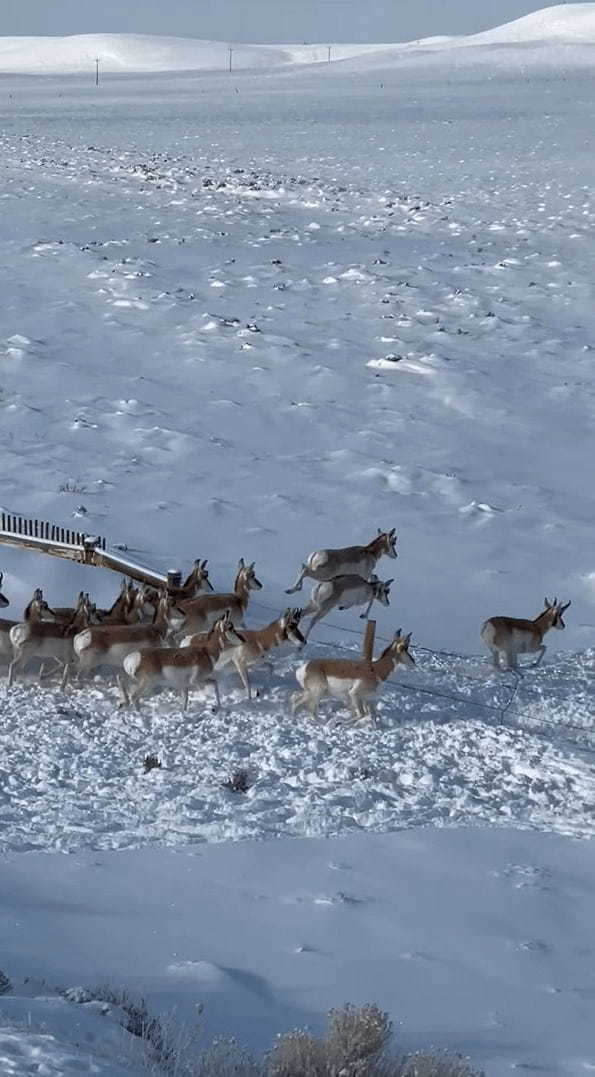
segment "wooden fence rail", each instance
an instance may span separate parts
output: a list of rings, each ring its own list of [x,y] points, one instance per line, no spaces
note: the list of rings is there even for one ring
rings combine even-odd
[[[155,587],[167,586],[173,588],[181,584],[181,572],[171,569],[166,574],[160,573],[120,556],[117,551],[108,550],[105,537],[92,536],[41,520],[24,517],[2,511],[0,515],[0,544],[27,549],[71,560],[83,564],[110,569],[142,583]]]

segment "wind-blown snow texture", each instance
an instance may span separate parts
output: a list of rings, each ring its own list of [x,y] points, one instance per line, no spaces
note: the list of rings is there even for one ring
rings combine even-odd
[[[224,707],[214,714],[208,695],[196,694],[186,716],[167,693],[150,700],[139,715],[118,712],[116,687],[107,680],[60,693],[22,679],[2,701],[0,806],[4,855],[51,850],[98,856],[115,849],[134,875],[135,848],[287,835],[307,837],[428,825],[504,824],[584,838],[594,833],[593,701],[595,570],[592,551],[594,426],[593,353],[593,88],[591,31],[571,33],[593,5],[568,6],[564,35],[551,12],[506,32],[504,42],[434,42],[327,65],[215,74],[108,78],[99,89],[80,79],[3,78],[0,114],[0,505],[102,534],[162,570],[208,556],[214,585],[228,589],[239,555],[255,560],[263,585],[247,621],[260,625],[288,602],[284,592],[311,548],[369,540],[378,526],[398,528],[400,560],[379,563],[380,577],[396,575],[391,610],[377,610],[380,638],[401,627],[413,631],[417,668],[386,687],[377,731],[289,717],[295,657],[282,655],[274,676],[255,675],[259,697],[248,706],[232,676],[222,681]],[[546,976],[524,1015],[526,1038],[491,1005],[500,1040],[492,1052],[473,1018],[466,1033],[448,1009],[443,1028],[419,1005],[411,1043],[455,1044],[508,1073],[509,1065],[542,1066],[573,1076],[595,1064],[581,1023],[593,988],[577,954],[594,950],[586,927],[570,943],[567,924],[555,943],[536,930],[519,941],[534,966],[569,946],[565,1040],[544,1039],[542,1018],[559,985]],[[549,660],[519,681],[491,672],[479,650],[479,626],[492,613],[534,616],[552,594],[571,600],[567,631],[547,638]],[[115,576],[3,549],[0,567],[15,616],[37,584],[62,605],[83,586],[105,603],[118,585]],[[357,646],[361,623],[353,613],[338,614],[315,631],[310,655]],[[539,835],[502,839],[526,843],[503,861],[533,880]],[[492,963],[478,954],[474,930],[469,959],[477,971],[469,998],[490,992]],[[212,973],[226,1016],[238,1014],[226,974]],[[230,793],[221,784],[241,767],[253,782],[246,795]],[[402,1012],[373,974],[364,988],[397,1016]],[[468,871],[493,839],[469,835]],[[186,945],[179,961],[232,963]],[[248,955],[240,973],[259,991],[257,963]],[[564,880],[552,899],[561,917],[569,914]],[[142,758],[157,752],[163,768],[143,774]],[[274,1032],[300,1016],[275,1009]],[[346,1000],[340,973],[341,997],[321,995],[314,1010]],[[507,968],[493,997],[504,998],[514,977]],[[278,846],[277,867],[292,862],[294,847]],[[385,947],[386,924],[369,920]],[[454,972],[441,997],[454,998]],[[497,903],[485,931],[493,939]],[[434,964],[425,982],[442,982]]]

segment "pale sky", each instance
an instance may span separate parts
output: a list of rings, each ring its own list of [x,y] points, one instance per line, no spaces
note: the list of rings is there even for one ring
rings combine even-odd
[[[53,35],[107,32],[149,33],[255,42],[347,42],[402,41],[435,34],[476,32],[505,22],[547,5],[539,0],[0,0],[0,35]]]

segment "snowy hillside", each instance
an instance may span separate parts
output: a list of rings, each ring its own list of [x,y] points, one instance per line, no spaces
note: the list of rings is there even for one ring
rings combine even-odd
[[[551,835],[498,831],[452,831],[426,829],[391,835],[350,835],[340,839],[246,843],[175,850],[12,856],[3,865],[3,897],[0,912],[4,964],[15,990],[0,998],[0,1064],[9,1056],[1,1026],[4,1019],[25,1022],[25,1045],[45,1025],[45,1034],[84,1044],[95,1061],[100,1043],[111,1060],[119,1037],[127,1067],[80,1070],[113,1077],[129,1072],[131,1044],[126,1044],[110,1009],[102,1019],[100,1003],[84,1002],[83,991],[69,993],[80,1005],[53,996],[51,989],[127,985],[134,997],[145,993],[152,1008],[188,1026],[203,1048],[212,1035],[231,1035],[253,1048],[267,1048],[278,1031],[307,1026],[318,1034],[326,1011],[349,1000],[359,1005],[375,997],[392,1015],[401,1051],[432,1045],[468,1053],[489,1077],[505,1077],[516,1071],[576,1077],[595,1068],[593,1028],[593,890],[595,882],[592,842],[573,843]],[[71,1075],[68,1066],[43,1072]]]
[[[0,73],[49,74],[87,73],[94,69],[95,59],[99,57],[102,73],[144,72],[207,71],[227,70],[229,62],[229,45],[233,46],[233,66],[234,70],[328,63],[328,43],[297,45],[253,45],[138,34],[88,34],[63,37],[0,37]],[[595,3],[576,3],[548,7],[500,27],[467,37],[433,37],[414,42],[387,44],[331,44],[332,61],[358,60],[368,67],[377,67],[379,59],[384,63],[408,62],[417,52],[422,56],[429,51],[443,53],[462,47],[479,49],[483,46],[526,44],[595,45]]]
[[[0,73],[59,74],[89,72],[99,57],[102,72],[157,72],[193,70],[227,70],[229,63],[229,46],[227,42],[216,42],[151,35],[111,34],[94,35],[90,34],[64,37],[0,37]],[[233,65],[235,69],[267,68],[283,65],[328,62],[328,48],[326,44],[298,45],[260,45],[233,44]],[[335,45],[333,49],[333,59],[338,60],[373,52],[379,47],[371,45]]]
[[[467,41],[471,44],[486,44],[540,42],[545,43],[572,43],[595,44],[595,3],[566,3],[543,8],[519,19],[479,34],[468,36]]]
[[[216,589],[230,589],[239,556],[254,561],[263,586],[248,609],[247,623],[262,626],[287,604],[286,590],[310,549],[370,540],[378,527],[397,527],[399,560],[378,562],[380,578],[395,577],[390,608],[376,607],[379,647],[401,626],[412,633],[416,669],[393,676],[382,694],[378,729],[351,725],[345,708],[326,709],[319,723],[289,712],[298,659],[359,650],[363,623],[354,611],[336,612],[314,630],[306,652],[280,654],[273,671],[254,674],[257,697],[248,703],[235,675],[221,677],[221,709],[207,691],[194,691],[186,714],[169,692],[150,698],[139,713],[121,711],[113,676],[73,686],[64,694],[31,671],[0,696],[0,813],[5,892],[0,913],[1,966],[16,986],[1,1002],[0,1063],[26,1074],[45,1034],[47,1072],[81,1068],[81,1042],[100,1050],[95,1014],[37,998],[28,1022],[26,975],[56,988],[110,979],[147,995],[161,1014],[205,1002],[205,1026],[262,1044],[295,1023],[318,1027],[327,1006],[370,999],[391,1010],[408,1048],[432,1044],[465,1050],[494,1077],[518,1068],[574,1077],[595,1067],[592,1034],[593,877],[588,861],[595,828],[595,566],[593,553],[595,425],[593,265],[595,162],[590,142],[595,116],[590,5],[571,5],[505,28],[501,44],[433,41],[309,67],[295,50],[249,53],[272,64],[227,75],[225,45],[145,39],[143,61],[161,77],[126,74],[141,63],[141,39],[118,39],[117,79],[35,79],[7,73],[0,82],[0,507],[96,534],[159,571],[207,558]],[[535,617],[546,595],[572,601],[565,631],[549,633],[544,664],[518,678],[491,670],[481,649],[479,626],[492,614]],[[1,547],[5,616],[18,617],[36,585],[61,606],[85,587],[104,605],[120,583],[111,573]],[[11,56],[19,70],[73,71],[74,54],[55,41],[18,53]],[[121,1030],[110,1022],[99,1073],[134,1072],[135,1058],[120,1054]],[[191,58],[218,71],[166,73]],[[243,770],[246,792],[233,792],[227,783]],[[162,764],[144,773],[149,753]]]

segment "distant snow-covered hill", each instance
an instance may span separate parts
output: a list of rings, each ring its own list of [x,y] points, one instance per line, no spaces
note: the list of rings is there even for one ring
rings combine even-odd
[[[61,37],[0,37],[0,74],[73,74],[86,72],[99,57],[103,72],[170,72],[188,70],[222,70],[228,66],[230,43],[153,35],[117,34],[89,34]],[[387,52],[395,57],[417,52],[442,51],[454,48],[539,43],[587,45],[595,44],[595,3],[576,3],[551,6],[494,29],[474,35],[454,37],[432,37],[408,43],[384,44],[332,44],[332,61],[355,59],[377,60],[380,52],[385,60]],[[327,43],[272,45],[244,44],[232,45],[234,69],[327,63],[329,55]]]
[[[169,72],[185,70],[212,70],[225,69],[229,62],[229,43],[152,35],[103,34],[60,37],[0,37],[0,73],[59,74],[85,72],[99,57],[102,70],[112,72]],[[328,45],[233,45],[233,68],[248,68],[324,62],[328,62]],[[333,45],[333,59],[350,58],[379,48],[373,45]]]

